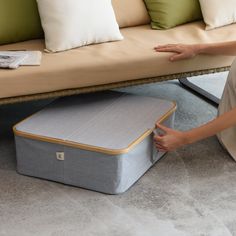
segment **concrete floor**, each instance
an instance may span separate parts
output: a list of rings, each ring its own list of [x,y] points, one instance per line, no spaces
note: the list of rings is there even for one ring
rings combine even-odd
[[[107,195],[83,189],[67,186],[61,184],[24,176],[17,174],[16,169],[16,161],[13,136],[11,130],[13,124],[44,106],[50,101],[42,101],[0,107],[0,236],[96,236],[231,236],[236,235],[236,164],[220,145],[215,137],[197,143],[168,154],[151,169],[130,189],[125,193],[117,196]],[[176,128],[183,130],[191,128],[206,122],[215,117],[217,111],[216,107],[197,96],[182,88],[176,81],[135,87],[124,90],[142,95],[147,95],[178,101],[178,110],[176,116]]]

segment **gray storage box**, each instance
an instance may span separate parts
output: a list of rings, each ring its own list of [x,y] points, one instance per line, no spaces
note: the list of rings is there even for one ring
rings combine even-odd
[[[124,93],[108,91],[108,92],[81,95],[74,97],[60,98],[42,110],[18,124],[14,128],[17,157],[17,166],[18,172],[22,174],[46,179],[111,194],[116,194],[124,192],[140,178],[164,153],[158,152],[153,144],[153,132],[155,128],[155,123],[159,122],[171,127],[173,126],[174,114],[176,107],[175,103],[150,97],[145,97]]]

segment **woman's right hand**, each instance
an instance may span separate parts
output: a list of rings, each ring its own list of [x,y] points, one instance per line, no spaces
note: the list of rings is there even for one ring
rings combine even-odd
[[[158,150],[161,151],[165,152],[166,151],[172,151],[184,145],[189,143],[189,139],[185,132],[178,131],[164,126],[160,124],[156,124],[156,128],[160,129],[163,133],[164,134],[155,135],[154,138],[155,145]]]
[[[168,59],[171,61],[175,61],[179,60],[188,59],[195,57],[198,53],[198,45],[196,44],[191,45],[183,44],[166,44],[168,45],[163,45],[157,46],[153,49],[157,52],[173,52],[174,54]]]

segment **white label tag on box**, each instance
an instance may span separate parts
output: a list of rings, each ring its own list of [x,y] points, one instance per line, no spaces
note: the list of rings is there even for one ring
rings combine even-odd
[[[64,152],[56,152],[56,156],[57,160],[62,161],[64,161],[65,160],[65,156]]]

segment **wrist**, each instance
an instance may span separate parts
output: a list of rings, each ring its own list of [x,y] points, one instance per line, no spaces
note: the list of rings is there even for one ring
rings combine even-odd
[[[184,131],[183,134],[183,141],[185,145],[187,145],[193,143],[194,143],[195,139],[194,141],[194,136],[191,130],[187,131]]]
[[[195,44],[194,46],[194,50],[197,56],[199,54],[204,54],[205,50],[207,46],[204,44]]]

